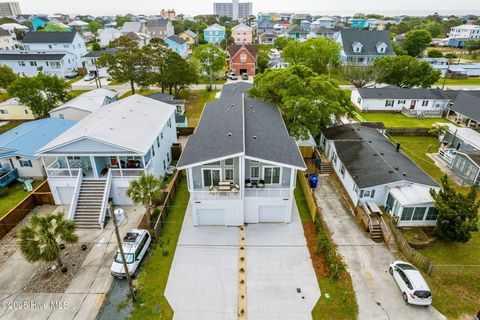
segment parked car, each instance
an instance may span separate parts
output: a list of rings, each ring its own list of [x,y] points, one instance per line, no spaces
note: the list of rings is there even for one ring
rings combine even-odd
[[[244,73],[241,75],[241,79],[244,80],[248,80],[249,79],[248,74]]]
[[[144,258],[147,252],[149,251],[152,239],[148,231],[143,229],[133,229],[125,235],[122,242],[122,246],[129,274],[135,277],[138,272],[140,263]],[[120,250],[117,250],[111,268],[111,275],[120,279],[123,279],[126,275],[121,256]]]
[[[84,81],[91,81],[95,79],[95,73],[90,73],[88,74],[84,77]]]
[[[228,79],[233,80],[237,80],[238,78],[236,74],[232,71],[231,71],[227,73],[226,76]]]
[[[403,298],[405,302],[411,304],[429,306],[432,302],[432,294],[426,282],[419,271],[410,263],[402,261],[393,261],[389,267],[389,272],[394,278],[402,292]]]
[[[72,71],[68,73],[65,76],[66,79],[73,79],[77,77],[78,77],[78,73],[76,71]]]

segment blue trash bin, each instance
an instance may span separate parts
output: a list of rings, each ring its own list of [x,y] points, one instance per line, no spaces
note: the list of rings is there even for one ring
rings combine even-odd
[[[318,183],[318,176],[316,175],[311,175],[309,178],[310,187],[312,188],[316,188]]]

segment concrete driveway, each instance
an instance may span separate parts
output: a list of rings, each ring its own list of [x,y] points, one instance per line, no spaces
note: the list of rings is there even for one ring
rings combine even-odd
[[[237,281],[239,229],[235,228],[209,226],[205,227],[193,227],[191,208],[188,206],[171,269],[165,292],[166,297],[174,311],[174,320],[189,320],[193,319],[204,320],[224,320],[237,319],[237,292],[238,288]]]
[[[427,308],[405,304],[400,291],[392,276],[387,271],[389,263],[396,259],[384,244],[378,244],[372,241],[368,236],[359,226],[346,206],[342,195],[329,176],[320,176],[318,187],[315,192],[317,203],[322,210],[327,225],[338,248],[339,253],[343,256],[348,269],[351,275],[359,309],[359,319],[379,319],[398,320],[411,319],[420,320],[445,319],[445,317],[432,307]],[[435,299],[435,292],[432,297]]]
[[[247,303],[248,320],[269,320],[312,319],[311,312],[320,296],[320,291],[304,235],[302,226],[296,205],[294,205],[294,210],[292,214],[292,222],[288,224],[252,224],[247,227]],[[299,287],[301,292],[296,292]]]
[[[23,293],[23,288],[34,275],[37,270],[37,265],[29,263],[23,258],[18,249],[0,268],[0,319],[73,320],[95,319],[99,309],[106,295],[110,289],[113,279],[110,273],[110,268],[114,254],[117,248],[116,239],[111,221],[104,230],[77,230],[79,242],[90,243],[91,249],[78,272],[64,293]],[[140,206],[129,206],[124,208],[127,219],[120,223],[120,234],[124,235],[129,230],[137,227],[144,212],[144,208]],[[21,305],[14,308],[7,308],[11,302]]]

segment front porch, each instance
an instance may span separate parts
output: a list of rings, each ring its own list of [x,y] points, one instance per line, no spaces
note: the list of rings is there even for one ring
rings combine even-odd
[[[446,118],[456,124],[462,126],[470,128],[477,128],[479,125],[479,123],[473,119],[456,112],[456,111],[449,109],[447,112]]]

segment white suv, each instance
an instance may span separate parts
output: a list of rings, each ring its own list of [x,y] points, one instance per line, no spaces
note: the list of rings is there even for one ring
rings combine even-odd
[[[140,263],[149,250],[152,240],[148,231],[143,229],[133,229],[126,234],[122,241],[122,245],[129,274],[135,277],[138,272]],[[122,279],[126,276],[122,261],[121,255],[118,249],[111,267],[111,272],[112,276]]]
[[[410,263],[402,261],[393,261],[389,267],[389,273],[393,276],[402,292],[403,298],[406,303],[417,305],[422,305],[427,306],[432,304],[432,294],[426,282],[419,271]]]

